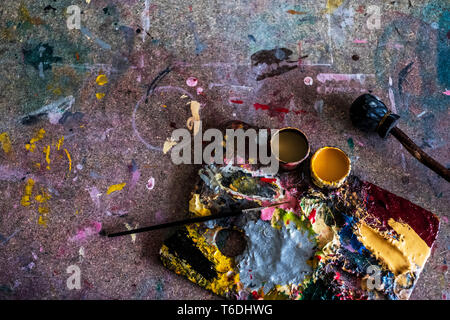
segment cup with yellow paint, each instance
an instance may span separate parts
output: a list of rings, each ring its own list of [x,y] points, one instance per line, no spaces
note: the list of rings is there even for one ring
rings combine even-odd
[[[310,163],[310,170],[313,183],[319,187],[322,188],[332,189],[340,187],[345,181],[349,175],[351,170],[351,162],[348,156],[340,148],[326,146],[317,150],[311,158]]]

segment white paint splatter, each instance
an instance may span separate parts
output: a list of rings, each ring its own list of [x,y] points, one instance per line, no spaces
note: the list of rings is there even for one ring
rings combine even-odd
[[[146,185],[146,187],[148,190],[152,190],[154,188],[155,184],[155,180],[152,176],[148,181]]]

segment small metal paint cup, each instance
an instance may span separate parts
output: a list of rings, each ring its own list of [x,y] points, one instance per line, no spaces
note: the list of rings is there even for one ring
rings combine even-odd
[[[349,157],[341,149],[334,147],[323,147],[318,149],[311,158],[310,165],[310,170],[313,183],[320,188],[332,189],[340,187],[345,181],[349,175],[351,170],[351,162]]]
[[[281,168],[288,171],[293,170],[299,166],[308,156],[310,152],[310,146],[306,134],[294,127],[284,127],[275,132],[271,139],[271,150],[275,155],[276,158],[279,162]],[[278,147],[276,141],[276,140],[278,140]]]

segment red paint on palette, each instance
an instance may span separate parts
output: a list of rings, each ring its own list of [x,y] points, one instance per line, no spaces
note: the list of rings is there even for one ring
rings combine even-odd
[[[403,198],[395,195],[379,187],[368,182],[364,182],[362,186],[363,195],[368,213],[373,219],[372,224],[376,227],[383,231],[391,229],[388,223],[390,219],[408,224],[426,243],[431,248],[437,236],[439,228],[439,220],[435,215]]]
[[[274,183],[276,182],[276,178],[267,178],[264,177],[260,178],[260,181],[270,183]]]
[[[308,218],[311,222],[311,223],[315,223],[316,211],[316,209],[312,209],[312,210]]]
[[[239,104],[243,104],[243,101],[241,100],[230,100],[231,103]]]

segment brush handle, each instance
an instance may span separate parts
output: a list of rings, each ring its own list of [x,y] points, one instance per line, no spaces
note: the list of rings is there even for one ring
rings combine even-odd
[[[108,234],[107,237],[114,237],[127,235],[150,231],[155,230],[172,227],[189,224],[196,223],[228,217],[236,216],[242,213],[240,211],[235,211],[231,212],[205,216],[186,219],[167,223],[150,226],[137,229],[129,230],[116,233]]]
[[[426,153],[418,146],[401,130],[397,127],[394,127],[390,132],[406,149],[407,151],[423,164],[432,170],[448,182],[450,182],[450,171],[441,164],[432,158]]]

